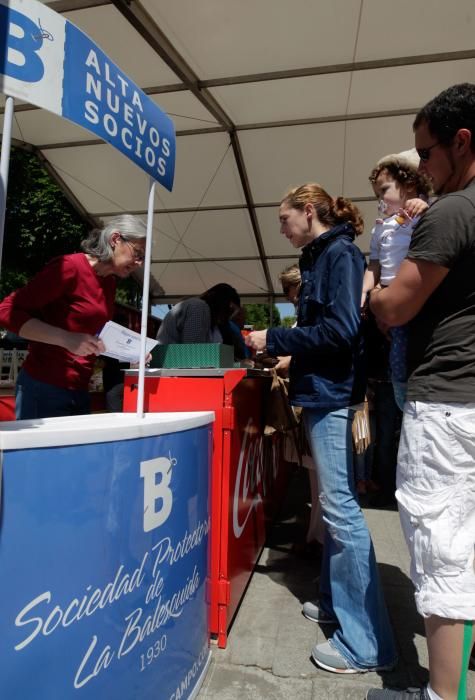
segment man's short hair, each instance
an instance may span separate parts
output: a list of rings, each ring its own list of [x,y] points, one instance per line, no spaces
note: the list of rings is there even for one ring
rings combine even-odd
[[[442,92],[426,104],[418,113],[412,126],[415,131],[424,121],[427,125],[429,131],[442,145],[450,145],[459,129],[466,128],[472,133],[471,150],[475,153],[475,84],[469,83],[460,83],[452,86]]]

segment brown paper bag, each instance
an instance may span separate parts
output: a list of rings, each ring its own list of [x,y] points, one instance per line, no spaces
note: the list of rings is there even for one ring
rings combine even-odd
[[[277,375],[276,370],[270,370],[272,378],[270,393],[268,398],[264,434],[270,435],[277,431],[284,432],[295,429],[297,425],[293,410],[289,403],[287,386],[289,381],[283,379]]]
[[[355,412],[355,413],[352,425],[352,433],[354,449],[357,454],[363,454],[370,444],[371,440],[369,413],[368,402],[366,398],[363,407]]]

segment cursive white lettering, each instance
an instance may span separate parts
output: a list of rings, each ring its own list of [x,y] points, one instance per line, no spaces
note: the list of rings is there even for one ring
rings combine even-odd
[[[110,664],[114,657],[114,653],[109,645],[104,648],[93,667],[93,671],[81,679],[81,675],[89,660],[97,644],[97,637],[95,634],[91,641],[91,643],[83,658],[74,678],[74,688],[79,689],[99,674],[102,669],[106,669]]]

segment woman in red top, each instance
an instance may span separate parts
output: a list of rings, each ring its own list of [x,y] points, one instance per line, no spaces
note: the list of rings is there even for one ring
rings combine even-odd
[[[129,214],[111,219],[101,230],[94,230],[82,244],[83,252],[55,258],[24,287],[7,296],[0,304],[0,325],[30,341],[29,352],[18,377],[16,389],[16,417],[20,419],[76,415],[90,412],[88,385],[96,358],[106,348],[97,336],[103,326],[113,315],[116,284],[116,277],[125,278],[139,265],[143,263],[145,251],[146,227],[142,220]]]

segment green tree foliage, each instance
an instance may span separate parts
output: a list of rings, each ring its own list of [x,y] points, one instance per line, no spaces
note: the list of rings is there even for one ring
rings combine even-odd
[[[281,322],[279,311],[275,305],[273,307],[273,321],[271,325],[270,320],[270,309],[269,304],[245,304],[244,306],[246,314],[245,319],[246,325],[252,325],[255,331],[265,329],[271,326],[279,326]]]
[[[130,305],[138,309],[142,308],[142,288],[133,278],[130,277],[122,279],[117,278],[116,301],[125,304]]]
[[[0,289],[1,297],[22,285],[55,256],[78,251],[81,241],[89,231],[86,224],[65,197],[59,187],[52,179],[40,161],[34,154],[18,149],[12,149],[10,164]]]
[[[282,319],[281,325],[286,328],[292,328],[296,320],[296,316],[287,316]]]
[[[3,250],[2,267],[0,274],[0,298],[23,285],[48,262],[56,256],[80,251],[80,242],[89,234],[89,227],[70,203],[36,155],[20,149],[12,149],[11,153]],[[141,296],[141,289],[135,281],[130,279],[118,280],[117,300],[124,303],[140,306]]]

